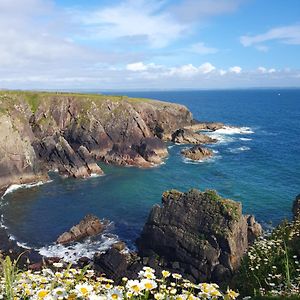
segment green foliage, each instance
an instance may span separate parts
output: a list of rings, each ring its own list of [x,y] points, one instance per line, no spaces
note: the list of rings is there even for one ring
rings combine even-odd
[[[300,284],[300,262],[299,250],[300,228],[300,220],[296,220],[292,222],[284,222],[275,229],[270,235],[255,242],[248,252],[242,263],[240,270],[235,279],[236,287],[245,295],[281,297],[289,297],[299,294]],[[259,299],[266,299],[264,298],[256,298]]]
[[[12,262],[9,256],[7,256],[2,263],[2,269],[3,275],[5,282],[5,291],[6,299],[9,300],[14,300],[15,294],[14,286],[17,279],[18,274],[17,261]]]
[[[25,96],[25,98],[31,109],[32,113],[35,113],[37,110],[39,106],[41,99],[42,98],[40,98],[38,93],[26,93]]]

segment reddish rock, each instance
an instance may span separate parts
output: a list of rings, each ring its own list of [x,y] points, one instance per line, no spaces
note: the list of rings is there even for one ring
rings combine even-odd
[[[64,233],[58,237],[57,242],[57,243],[62,244],[66,244],[81,240],[85,238],[90,236],[94,236],[104,231],[107,225],[107,223],[102,222],[95,216],[91,215],[87,215],[80,223],[72,227],[69,231]]]

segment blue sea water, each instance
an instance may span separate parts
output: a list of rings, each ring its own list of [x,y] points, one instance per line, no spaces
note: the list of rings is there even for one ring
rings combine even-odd
[[[31,247],[42,248],[42,253],[52,255],[66,255],[66,249],[51,246],[59,235],[83,218],[85,214],[92,213],[113,222],[104,238],[75,246],[73,252],[96,250],[112,241],[115,233],[132,248],[154,203],[160,203],[163,191],[174,188],[185,191],[191,188],[206,189],[216,189],[222,196],[242,202],[244,213],[255,215],[257,219],[265,225],[278,223],[285,218],[290,218],[292,202],[300,190],[300,90],[284,90],[236,90],[214,91],[191,91],[127,92],[119,93],[130,96],[152,98],[184,104],[190,109],[196,119],[206,121],[217,121],[242,128],[234,132],[228,130],[212,133],[221,140],[216,145],[210,146],[215,152],[215,157],[209,161],[193,163],[181,157],[180,152],[184,146],[169,144],[169,157],[162,166],[147,170],[135,168],[101,165],[106,175],[85,180],[63,179],[52,173],[52,182],[28,189],[20,189],[5,196],[1,210],[2,218],[2,225],[6,226],[9,234],[18,241]]]

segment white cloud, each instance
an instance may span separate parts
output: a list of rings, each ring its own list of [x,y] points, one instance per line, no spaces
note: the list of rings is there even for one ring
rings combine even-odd
[[[212,63],[207,62],[205,63],[200,66],[199,66],[198,70],[199,68],[200,73],[206,74],[211,72],[215,70],[217,68],[211,64]]]
[[[148,69],[148,66],[146,65],[142,62],[137,62],[135,63],[127,64],[126,68],[127,70],[136,72],[137,71],[144,71]]]
[[[245,35],[241,37],[240,38],[240,42],[241,42],[243,46],[248,47],[254,45],[255,45],[269,41],[276,40],[282,42],[282,43],[299,45],[300,43],[300,25],[292,25],[290,26],[278,27],[271,29],[264,33],[256,35],[251,36],[249,35]],[[265,46],[261,46],[259,47],[263,47]]]
[[[261,67],[258,67],[257,71],[260,73],[266,74],[267,73],[272,74],[270,73],[275,73],[276,71],[277,70],[273,68],[269,69],[268,69],[264,67],[260,66]]]
[[[152,48],[161,48],[166,46],[181,36],[186,28],[186,26],[176,21],[169,13],[160,11],[160,10],[165,1],[127,0],[116,5],[108,7],[100,8],[90,12],[83,12],[81,11],[77,13],[77,18],[86,28],[86,33],[88,38],[106,40],[122,38],[139,40],[144,43],[148,43]]]
[[[242,72],[242,68],[239,66],[232,66],[234,67],[230,67],[229,70],[230,73],[240,74]]]
[[[216,48],[206,46],[204,43],[200,42],[199,43],[193,44],[189,49],[190,51],[201,55],[212,54],[217,53],[218,51],[218,49]]]
[[[211,63],[207,62],[197,67],[192,64],[183,65],[179,67],[173,67],[168,70],[165,74],[173,76],[174,75],[182,77],[192,77],[196,75],[202,74],[206,74],[210,73],[216,69]]]

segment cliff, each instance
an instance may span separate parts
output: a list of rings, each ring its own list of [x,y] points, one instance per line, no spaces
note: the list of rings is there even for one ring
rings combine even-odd
[[[138,99],[119,96],[72,94],[62,93],[1,91],[0,96],[0,189],[4,190],[8,185],[46,180],[48,171],[58,171],[61,175],[76,177],[89,177],[92,173],[103,174],[96,162],[101,161],[121,165],[130,165],[142,167],[150,167],[161,163],[162,159],[168,154],[167,149],[163,141],[170,139],[173,132],[179,128],[192,125],[193,121],[191,113],[185,106],[147,99]]]
[[[158,257],[167,262],[167,266],[183,274],[188,274],[194,280],[213,280],[217,282],[221,282],[230,277],[232,273],[239,267],[240,262],[248,247],[256,237],[261,234],[261,226],[255,220],[253,216],[246,216],[242,214],[242,207],[241,203],[220,197],[215,191],[209,191],[201,192],[195,188],[186,193],[175,190],[168,191],[163,194],[162,200],[163,206],[155,205],[150,213],[137,244],[139,249],[139,254],[143,257]]]

